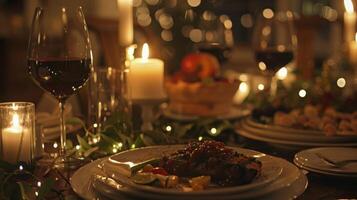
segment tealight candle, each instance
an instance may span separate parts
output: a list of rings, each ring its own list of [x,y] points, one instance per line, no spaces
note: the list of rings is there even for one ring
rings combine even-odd
[[[10,163],[15,163],[19,161],[28,162],[32,161],[34,154],[35,147],[34,143],[35,139],[34,124],[34,105],[29,103],[10,103],[3,103],[0,104],[1,120],[1,127],[5,127],[1,130],[2,148],[2,159]]]
[[[129,82],[129,86],[131,91],[131,95],[132,99],[137,100],[150,100],[163,99],[165,96],[163,82],[164,84],[164,63],[161,59],[149,58],[149,46],[145,43],[142,50],[142,58],[138,58],[133,60],[130,65]]]

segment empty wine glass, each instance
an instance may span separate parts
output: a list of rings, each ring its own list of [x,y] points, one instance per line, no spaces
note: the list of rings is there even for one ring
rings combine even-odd
[[[90,76],[92,65],[92,54],[88,31],[84,16],[81,7],[66,6],[63,1],[56,1],[57,5],[52,7],[46,6],[37,8],[33,19],[28,48],[28,72],[37,85],[54,96],[59,101],[60,115],[60,149],[58,158],[55,158],[55,166],[61,168],[69,166],[75,160],[66,156],[66,138],[65,123],[63,114],[65,101],[73,94],[79,90],[86,82]]]

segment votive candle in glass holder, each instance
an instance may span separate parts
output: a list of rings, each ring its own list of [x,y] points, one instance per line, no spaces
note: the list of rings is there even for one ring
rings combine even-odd
[[[7,162],[12,163],[22,162],[31,163],[33,160],[34,162],[36,145],[35,120],[35,106],[33,103],[25,102],[8,102],[4,103],[0,103],[0,151],[1,155],[0,159]]]

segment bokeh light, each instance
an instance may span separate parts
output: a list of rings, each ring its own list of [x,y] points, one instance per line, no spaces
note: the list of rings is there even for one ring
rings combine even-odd
[[[201,30],[199,29],[192,29],[189,34],[189,36],[192,41],[197,43],[202,41],[203,38],[203,34]]]
[[[197,7],[201,4],[201,0],[187,0],[187,2],[189,5],[189,6],[193,7]]]
[[[263,15],[266,19],[270,19],[274,17],[274,13],[272,9],[268,8],[267,8],[263,10]]]
[[[338,87],[342,88],[346,86],[346,80],[345,79],[341,77],[341,78],[338,79],[337,82],[336,81]]]
[[[251,14],[245,14],[241,16],[240,21],[243,27],[248,28],[252,28],[253,26],[253,19]]]
[[[264,84],[258,84],[258,90],[263,91],[265,88]]]
[[[286,67],[283,67],[280,69],[279,70],[276,74],[276,76],[279,80],[283,80],[287,77],[288,73],[288,71]]]
[[[258,66],[261,71],[265,71],[266,69],[266,64],[264,62],[260,62],[259,61]]]
[[[302,89],[301,90],[300,89],[298,93],[299,97],[303,98],[306,97],[307,93],[306,90]]]
[[[173,35],[171,31],[167,30],[163,30],[161,33],[161,37],[163,40],[168,42],[173,40]]]

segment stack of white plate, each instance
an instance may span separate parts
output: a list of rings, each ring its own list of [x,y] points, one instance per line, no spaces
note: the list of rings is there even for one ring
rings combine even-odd
[[[237,133],[248,138],[260,141],[276,144],[291,146],[308,147],[331,146],[357,146],[357,135],[348,135],[326,136],[322,131],[314,130],[309,130],[289,128],[280,126],[263,124],[256,122],[250,118],[247,118],[238,125],[236,129]]]
[[[158,157],[169,154],[183,148],[183,145],[172,145],[170,146],[157,146],[137,149],[120,153],[110,157],[101,159],[84,166],[74,173],[71,179],[71,184],[74,191],[80,196],[85,199],[95,199],[98,194],[106,197],[110,199],[135,199],[139,198],[150,199],[169,199],[173,200],[178,199],[246,199],[291,199],[295,198],[304,192],[307,186],[307,178],[296,166],[283,159],[271,156],[258,152],[246,149],[238,148],[232,148],[236,151],[251,156],[255,157],[262,162],[262,174],[250,184],[239,186],[209,189],[202,191],[184,192],[177,189],[171,189],[159,188],[146,185],[139,185],[134,183],[127,177],[123,171],[123,163],[138,163],[149,159]]]
[[[315,148],[302,151],[296,154],[294,158],[294,163],[298,166],[309,171],[325,175],[340,177],[357,178],[357,148],[352,148],[330,147],[324,148]],[[330,160],[334,163],[342,163],[342,165],[335,165],[329,162]]]

